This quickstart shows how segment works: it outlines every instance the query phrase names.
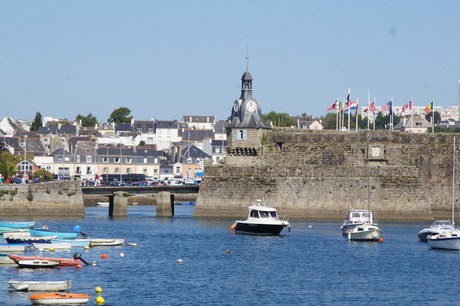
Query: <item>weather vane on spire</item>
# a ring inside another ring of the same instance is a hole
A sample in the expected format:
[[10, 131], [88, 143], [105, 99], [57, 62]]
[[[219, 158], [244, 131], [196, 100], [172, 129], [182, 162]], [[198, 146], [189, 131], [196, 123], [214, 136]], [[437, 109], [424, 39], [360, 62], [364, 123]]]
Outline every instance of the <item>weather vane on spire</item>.
[[245, 58], [246, 60], [246, 69], [248, 72], [249, 68], [248, 70], [249, 65], [249, 61], [250, 57], [249, 56], [248, 45], [247, 48], [247, 54]]

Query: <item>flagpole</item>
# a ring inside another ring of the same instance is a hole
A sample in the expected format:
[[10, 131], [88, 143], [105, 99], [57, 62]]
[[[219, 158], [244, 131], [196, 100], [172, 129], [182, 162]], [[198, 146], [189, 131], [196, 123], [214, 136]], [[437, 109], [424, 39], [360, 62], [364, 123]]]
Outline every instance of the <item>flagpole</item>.
[[411, 129], [413, 129], [413, 120], [414, 122], [413, 117], [413, 99], [412, 97], [410, 103], [411, 111]]
[[356, 116], [355, 121], [356, 121], [355, 128], [356, 133], [358, 130], [358, 113], [359, 107], [358, 109], [359, 104], [358, 97], [356, 100], [356, 109], [355, 118]]
[[348, 113], [348, 132], [350, 132], [350, 108], [351, 94], [350, 96], [351, 89], [349, 88], [347, 99]]
[[434, 114], [435, 116], [434, 107], [434, 99], [433, 97], [432, 104], [432, 111], [431, 109], [432, 113], [432, 133], [434, 133], [435, 125], [435, 118]]
[[368, 103], [367, 107], [368, 105], [367, 110], [367, 130], [369, 130], [369, 121], [370, 105], [370, 89], [368, 92]]
[[341, 130], [343, 130], [343, 129], [345, 125], [344, 126], [345, 116], [345, 112], [344, 114], [345, 109], [344, 105], [342, 102], [341, 117], [341, 121], [342, 119], [341, 126]]
[[337, 110], [335, 112], [335, 130], [338, 131], [339, 129], [339, 116], [340, 102], [338, 97], [336, 98], [338, 99], [334, 101], [337, 101], [336, 107], [337, 105]]
[[393, 98], [391, 97], [390, 101], [391, 103], [390, 108], [391, 106], [390, 110], [391, 114], [390, 115], [390, 130], [393, 130], [393, 108], [392, 110], [393, 104]]
[[374, 102], [373, 113], [373, 130], [375, 130], [375, 123], [376, 119], [375, 114], [375, 109], [376, 99], [374, 96], [373, 104]]

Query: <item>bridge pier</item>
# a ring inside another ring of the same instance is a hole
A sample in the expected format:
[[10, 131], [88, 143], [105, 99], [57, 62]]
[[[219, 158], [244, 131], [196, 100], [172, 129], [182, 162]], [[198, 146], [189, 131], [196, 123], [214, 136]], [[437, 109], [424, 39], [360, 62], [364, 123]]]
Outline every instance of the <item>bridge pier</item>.
[[109, 217], [126, 217], [128, 214], [128, 201], [127, 197], [124, 196], [124, 192], [115, 192], [114, 191], [113, 196], [109, 196]]
[[174, 195], [167, 191], [161, 191], [156, 198], [157, 202], [156, 207], [156, 216], [159, 217], [170, 217], [174, 216]]

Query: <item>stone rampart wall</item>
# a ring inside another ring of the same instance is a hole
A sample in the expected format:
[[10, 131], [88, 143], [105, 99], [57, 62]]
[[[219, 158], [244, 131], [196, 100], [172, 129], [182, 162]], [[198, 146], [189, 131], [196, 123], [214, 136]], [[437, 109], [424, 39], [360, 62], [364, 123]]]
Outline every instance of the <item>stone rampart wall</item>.
[[81, 183], [77, 181], [53, 181], [53, 182], [30, 184], [0, 184], [0, 217], [25, 217], [29, 218], [40, 217], [76, 217], [85, 215], [81, 187]]
[[[278, 208], [280, 215], [286, 215], [292, 218], [344, 218], [349, 207], [364, 209], [368, 207], [368, 199], [377, 219], [431, 219], [439, 217], [450, 217], [451, 211], [452, 179], [452, 154], [453, 134], [410, 134], [387, 131], [367, 131], [355, 133], [327, 132], [315, 132], [290, 129], [276, 130], [269, 134], [270, 145], [264, 146], [262, 156], [246, 157], [233, 156], [227, 157], [227, 163], [206, 168], [206, 176], [201, 185], [195, 210], [195, 216], [212, 217], [216, 216], [243, 217], [247, 215], [247, 207], [258, 198], [263, 198], [267, 205]], [[379, 148], [382, 156], [369, 158], [369, 168], [367, 162], [367, 146]], [[456, 183], [456, 194], [460, 194]], [[370, 193], [368, 198], [368, 181]], [[371, 174], [368, 179], [368, 168]]]

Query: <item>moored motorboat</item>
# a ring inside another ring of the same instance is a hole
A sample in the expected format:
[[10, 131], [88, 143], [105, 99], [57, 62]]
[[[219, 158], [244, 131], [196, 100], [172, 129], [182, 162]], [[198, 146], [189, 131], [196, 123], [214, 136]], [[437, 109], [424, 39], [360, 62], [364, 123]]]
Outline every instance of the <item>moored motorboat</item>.
[[8, 257], [8, 254], [4, 253], [0, 253], [0, 264], [15, 264], [15, 263], [12, 259]]
[[58, 250], [67, 249], [71, 249], [72, 246], [71, 243], [65, 242], [61, 242], [59, 243], [32, 243], [32, 246], [35, 248], [39, 250], [46, 250], [53, 249]]
[[419, 241], [423, 242], [427, 242], [427, 236], [430, 235], [438, 233], [442, 230], [447, 230], [452, 229], [452, 224], [450, 220], [437, 220], [432, 223], [430, 227], [426, 228], [423, 229], [418, 232], [418, 235]]
[[30, 244], [22, 243], [18, 243], [14, 244], [0, 244], [0, 252], [23, 252], [27, 251], [30, 246]]
[[54, 261], [58, 261], [60, 267], [73, 267], [79, 265], [80, 265], [80, 260], [86, 263], [81, 257], [82, 256], [75, 256], [79, 253], [75, 253], [77, 254], [74, 254], [74, 258], [62, 258], [52, 257], [30, 256], [25, 256], [10, 254], [8, 255], [17, 265], [19, 261], [24, 260], [43, 260]]
[[19, 222], [13, 221], [0, 221], [0, 227], [19, 228], [25, 229], [34, 227], [35, 223], [34, 221]]
[[72, 248], [79, 247], [89, 247], [90, 245], [91, 239], [87, 238], [81, 238], [79, 239], [59, 239], [51, 240], [51, 244], [67, 243], [71, 243], [70, 244]]
[[60, 261], [58, 260], [38, 259], [27, 259], [23, 260], [19, 260], [15, 261], [19, 268], [52, 268], [56, 267], [60, 265]]
[[286, 226], [290, 231], [290, 223], [286, 220], [280, 220], [278, 216], [277, 211], [275, 208], [263, 206], [262, 201], [258, 199], [256, 202], [256, 205], [249, 206], [248, 211], [249, 209], [248, 218], [245, 220], [236, 220], [230, 228], [235, 231], [235, 234], [246, 234], [257, 235], [274, 236], [279, 235]]
[[53, 305], [83, 304], [88, 303], [90, 297], [88, 294], [70, 293], [42, 293], [40, 294], [29, 295], [31, 296], [29, 298], [32, 304]]
[[2, 234], [6, 232], [29, 232], [29, 228], [20, 228], [8, 227], [0, 226], [0, 234]]
[[72, 284], [70, 280], [58, 281], [24, 281], [10, 280], [8, 283], [8, 287], [10, 290], [21, 291], [52, 291], [56, 292], [61, 291], [67, 291], [71, 289], [71, 284]]
[[363, 224], [355, 227], [348, 232], [348, 239], [352, 241], [380, 241], [381, 237], [381, 232], [378, 226], [370, 224]]
[[432, 234], [427, 236], [427, 242], [430, 247], [434, 249], [455, 250], [460, 251], [460, 229], [449, 229], [447, 230], [441, 230], [440, 232]]
[[59, 239], [74, 239], [78, 236], [78, 232], [62, 232], [46, 229], [30, 229], [29, 231], [31, 236], [34, 237], [38, 237], [55, 236]]
[[362, 224], [367, 223], [373, 224], [373, 215], [371, 211], [369, 210], [361, 210], [349, 208], [348, 215], [346, 220], [344, 220], [343, 225], [342, 223], [341, 230], [343, 235], [347, 235], [351, 230], [357, 226]]
[[24, 243], [31, 244], [35, 242], [40, 243], [50, 243], [52, 239], [53, 240], [56, 239], [56, 236], [31, 237], [29, 233], [21, 232], [17, 232], [19, 233], [12, 233], [4, 234], [3, 236], [5, 240], [8, 244], [19, 244]]
[[90, 244], [91, 247], [104, 246], [117, 246], [122, 245], [125, 243], [125, 239], [119, 238], [110, 239], [96, 238], [91, 238], [90, 241], [91, 241]]
[[451, 190], [452, 194], [451, 198], [452, 218], [451, 228], [449, 229], [441, 230], [439, 233], [435, 233], [427, 236], [427, 242], [429, 246], [433, 249], [437, 249], [450, 250], [460, 251], [460, 229], [455, 229], [455, 224], [454, 220], [455, 216], [455, 190], [456, 182], [455, 178], [456, 142], [456, 137], [453, 137], [452, 156], [452, 188]]

